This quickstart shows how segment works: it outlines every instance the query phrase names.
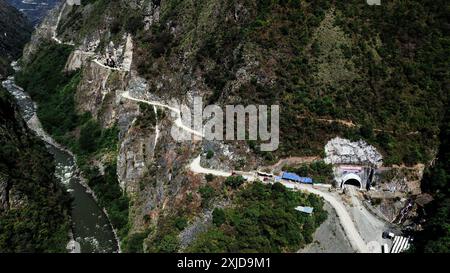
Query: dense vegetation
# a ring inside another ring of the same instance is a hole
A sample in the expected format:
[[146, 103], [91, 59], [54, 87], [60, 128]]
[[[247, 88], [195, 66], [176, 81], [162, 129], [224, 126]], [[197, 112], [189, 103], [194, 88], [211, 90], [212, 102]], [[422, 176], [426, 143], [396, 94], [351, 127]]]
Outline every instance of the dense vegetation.
[[[165, 74], [177, 73], [169, 65], [177, 57], [189, 51], [189, 64], [203, 76], [206, 95], [209, 101], [230, 104], [281, 104], [281, 147], [274, 156], [305, 155], [320, 155], [326, 142], [337, 135], [354, 140], [362, 138], [374, 145], [383, 153], [387, 164], [427, 162], [432, 159], [434, 149], [438, 144], [438, 128], [444, 109], [441, 98], [445, 95], [444, 79], [448, 76], [449, 41], [446, 35], [448, 29], [445, 14], [450, 10], [447, 1], [394, 1], [378, 6], [370, 6], [364, 1], [329, 1], [325, 0], [289, 1], [238, 1], [246, 10], [236, 8], [235, 1], [222, 1], [214, 5], [199, 1], [172, 1], [161, 3], [161, 20], [148, 31], [138, 30], [135, 35], [137, 56], [136, 61], [138, 72], [151, 81]], [[250, 80], [236, 86], [238, 70], [246, 68]], [[189, 86], [168, 89], [164, 95], [179, 96], [188, 90]], [[256, 68], [249, 68], [248, 59], [258, 61]], [[263, 155], [263, 159], [274, 160], [273, 155]], [[175, 26], [177, 30], [175, 34], [169, 29]], [[221, 9], [217, 15], [213, 9]]]
[[[443, 1], [397, 1], [371, 8], [363, 1], [311, 1], [307, 8], [298, 1], [266, 1], [268, 6], [260, 16], [264, 23], [261, 27], [257, 26], [251, 37], [277, 59], [277, 92], [271, 92], [284, 105], [281, 123], [282, 151], [291, 153], [292, 149], [310, 150], [313, 154], [319, 154], [323, 146], [323, 137], [332, 134], [340, 134], [352, 139], [363, 138], [376, 145], [385, 155], [387, 164], [404, 162], [408, 164], [430, 161], [433, 146], [437, 143], [436, 133], [443, 111], [441, 97], [445, 95], [443, 82], [449, 42], [445, 37], [443, 12], [448, 9], [448, 4]], [[352, 120], [358, 127], [346, 127], [338, 123], [328, 124], [315, 118]], [[256, 98], [266, 96], [269, 88], [256, 89]], [[300, 115], [307, 118], [299, 120]], [[247, 90], [243, 89], [243, 97]]]
[[40, 51], [21, 72], [16, 75], [16, 82], [28, 92], [34, 101], [38, 103], [38, 109], [37, 113], [45, 129], [58, 140], [78, 125], [80, 120], [75, 110], [74, 97], [74, 93], [80, 78], [80, 73], [68, 74], [62, 72], [68, 57], [72, 49], [70, 46], [51, 44], [47, 44], [42, 46]]
[[[128, 199], [123, 193], [118, 182], [116, 172], [116, 156], [118, 149], [118, 130], [116, 126], [104, 129], [92, 117], [89, 113], [81, 115], [76, 112], [74, 97], [81, 75], [81, 71], [69, 74], [62, 72], [72, 48], [65, 45], [47, 44], [42, 46], [37, 55], [23, 69], [17, 76], [17, 81], [31, 96], [38, 105], [38, 115], [44, 128], [59, 142], [69, 147], [77, 155], [77, 163], [88, 181], [89, 186], [94, 190], [101, 206], [106, 208], [114, 228], [118, 229], [121, 237], [126, 236], [128, 229]], [[98, 168], [91, 162], [102, 156], [109, 158], [106, 166], [104, 175], [100, 174]]]
[[177, 212], [172, 215], [168, 215], [163, 217], [159, 223], [156, 233], [152, 236], [152, 240], [147, 242], [147, 247], [146, 251], [150, 253], [177, 253], [180, 249], [180, 244], [178, 236], [183, 229], [187, 227], [187, 220], [184, 216], [180, 216], [182, 213]]
[[127, 196], [123, 194], [117, 179], [116, 162], [112, 161], [106, 166], [104, 175], [100, 174], [97, 168], [87, 164], [87, 162], [80, 163], [80, 168], [82, 169], [83, 173], [88, 180], [88, 184], [94, 191], [98, 197], [100, 206], [106, 208], [111, 222], [114, 228], [118, 230], [120, 238], [124, 238], [128, 233], [128, 218], [129, 200]]
[[425, 207], [426, 215], [421, 217], [425, 217], [424, 231], [420, 232], [415, 236], [414, 247], [415, 251], [421, 253], [450, 253], [450, 111], [447, 110], [446, 118], [441, 128], [441, 132], [440, 136], [441, 142], [440, 148], [436, 164], [425, 173], [422, 183], [423, 190], [432, 194], [435, 200]]
[[[188, 250], [194, 252], [220, 253], [227, 252], [271, 252], [294, 252], [312, 242], [312, 235], [317, 227], [326, 219], [327, 215], [323, 208], [323, 201], [315, 195], [291, 191], [280, 184], [266, 185], [259, 182], [249, 185], [240, 191], [232, 207], [223, 209], [214, 209], [213, 214], [213, 220], [214, 226], [200, 236]], [[315, 209], [312, 215], [303, 214], [295, 210], [298, 205], [311, 206]]]
[[26, 126], [22, 120], [13, 100], [5, 90], [0, 87], [0, 213], [0, 252], [66, 252], [66, 245], [69, 239], [68, 235], [70, 227], [70, 208], [71, 202], [70, 197], [54, 175], [55, 168], [53, 158], [47, 151], [43, 142], [36, 137]]
[[[71, 202], [70, 197], [54, 175], [55, 168], [53, 158], [47, 151], [43, 142], [34, 136], [23, 121], [13, 99], [6, 90], [0, 87], [0, 203], [0, 252], [4, 253], [31, 252], [66, 252], [66, 245], [69, 239]], [[32, 28], [21, 13], [10, 6], [4, 0], [0, 0], [0, 32], [2, 37], [0, 41], [0, 79], [12, 72], [9, 63], [19, 57], [25, 44], [31, 35]]]

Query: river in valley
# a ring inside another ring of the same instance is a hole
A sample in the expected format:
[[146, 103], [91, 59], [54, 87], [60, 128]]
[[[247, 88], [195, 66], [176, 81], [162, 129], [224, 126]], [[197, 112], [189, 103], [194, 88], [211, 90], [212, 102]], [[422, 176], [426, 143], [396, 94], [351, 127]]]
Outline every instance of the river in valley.
[[117, 241], [109, 221], [103, 210], [97, 204], [90, 191], [83, 186], [77, 172], [77, 168], [73, 156], [67, 151], [59, 145], [49, 136], [44, 131], [36, 115], [36, 106], [28, 94], [15, 84], [13, 77], [10, 77], [1, 84], [7, 91], [14, 96], [24, 119], [32, 130], [45, 141], [48, 151], [55, 157], [56, 170], [55, 175], [66, 188], [73, 198], [71, 215], [72, 217], [72, 235], [74, 240], [71, 239], [69, 252], [96, 253], [107, 253], [118, 252], [119, 249]]

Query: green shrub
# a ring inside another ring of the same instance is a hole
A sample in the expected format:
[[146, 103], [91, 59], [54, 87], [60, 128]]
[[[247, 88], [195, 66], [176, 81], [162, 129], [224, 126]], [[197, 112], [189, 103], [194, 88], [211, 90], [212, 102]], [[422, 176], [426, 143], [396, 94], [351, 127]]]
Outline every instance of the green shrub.
[[188, 222], [186, 218], [184, 217], [177, 217], [175, 220], [175, 227], [180, 231], [184, 230], [188, 225]]
[[[112, 161], [105, 169], [105, 175], [102, 176], [98, 171], [87, 171], [93, 175], [88, 181], [88, 184], [96, 194], [98, 198], [100, 207], [105, 207], [109, 214], [112, 225], [117, 229], [118, 229], [121, 237], [125, 237], [128, 231], [129, 198], [123, 193], [118, 181], [117, 176], [116, 163]], [[89, 166], [82, 166], [83, 174], [85, 169], [93, 169]]]
[[174, 235], [167, 235], [162, 239], [157, 247], [157, 252], [162, 253], [173, 253], [177, 252], [179, 245], [178, 237]]
[[93, 120], [92, 120], [88, 122], [81, 128], [79, 142], [80, 147], [84, 152], [91, 153], [98, 149], [98, 142], [101, 136], [102, 131], [98, 123]]
[[205, 178], [207, 182], [212, 182], [215, 178], [215, 176], [211, 174], [207, 174], [206, 173]]
[[132, 15], [127, 21], [125, 25], [125, 30], [129, 33], [130, 33], [134, 35], [138, 32], [137, 31], [143, 28], [143, 17], [138, 15]]
[[225, 211], [223, 209], [215, 208], [213, 212], [213, 223], [218, 227], [225, 223], [226, 219]]
[[[247, 252], [258, 253], [289, 252], [296, 251], [307, 244], [312, 242], [312, 235], [317, 227], [326, 220], [327, 214], [323, 207], [323, 200], [317, 196], [289, 190], [279, 183], [272, 185], [266, 185], [258, 182], [251, 184], [239, 192], [237, 197], [234, 201], [232, 207], [224, 209], [214, 209], [213, 214], [214, 227], [199, 235], [195, 242], [186, 250], [189, 252], [222, 253], [226, 252], [237, 253]], [[313, 206], [315, 212], [311, 215], [306, 215], [294, 210], [297, 205]]]
[[209, 206], [211, 200], [216, 194], [215, 189], [209, 185], [207, 185], [200, 188], [199, 187], [199, 192], [201, 196], [202, 200], [202, 206], [205, 207]]
[[129, 253], [143, 253], [144, 251], [143, 247], [144, 241], [148, 236], [148, 232], [141, 232], [139, 233], [134, 233], [130, 235], [129, 235], [124, 244], [124, 252]]
[[213, 158], [214, 156], [214, 151], [210, 150], [208, 150], [207, 153], [206, 157], [208, 160]]
[[230, 187], [234, 189], [236, 189], [240, 187], [245, 181], [244, 177], [240, 176], [229, 176], [225, 181], [225, 185]]

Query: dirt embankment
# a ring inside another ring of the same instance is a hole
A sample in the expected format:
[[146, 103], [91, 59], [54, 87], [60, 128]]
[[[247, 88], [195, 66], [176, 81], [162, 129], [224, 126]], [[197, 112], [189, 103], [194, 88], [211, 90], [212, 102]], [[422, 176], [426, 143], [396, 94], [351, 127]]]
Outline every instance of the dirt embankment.
[[326, 202], [324, 207], [328, 213], [328, 217], [326, 221], [318, 228], [314, 234], [313, 238], [313, 242], [304, 248], [298, 251], [300, 253], [353, 253], [355, 252], [352, 248], [339, 221], [338, 217], [334, 209]]

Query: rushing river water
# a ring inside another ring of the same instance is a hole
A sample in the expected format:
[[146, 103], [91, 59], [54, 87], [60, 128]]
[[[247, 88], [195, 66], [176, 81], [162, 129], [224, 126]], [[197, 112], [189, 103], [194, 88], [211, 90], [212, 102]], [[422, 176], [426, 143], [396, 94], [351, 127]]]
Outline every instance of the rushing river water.
[[118, 251], [117, 242], [110, 224], [107, 217], [101, 208], [97, 204], [93, 197], [81, 183], [80, 179], [76, 174], [76, 165], [73, 156], [63, 149], [48, 136], [43, 130], [36, 116], [36, 107], [29, 95], [24, 92], [21, 88], [15, 85], [14, 78], [10, 77], [2, 83], [4, 88], [15, 97], [20, 109], [22, 116], [30, 128], [45, 141], [48, 151], [54, 156], [56, 165], [56, 176], [71, 194], [73, 198], [72, 209], [73, 235], [74, 241], [71, 242], [74, 247], [73, 252], [94, 253], [109, 253]]

